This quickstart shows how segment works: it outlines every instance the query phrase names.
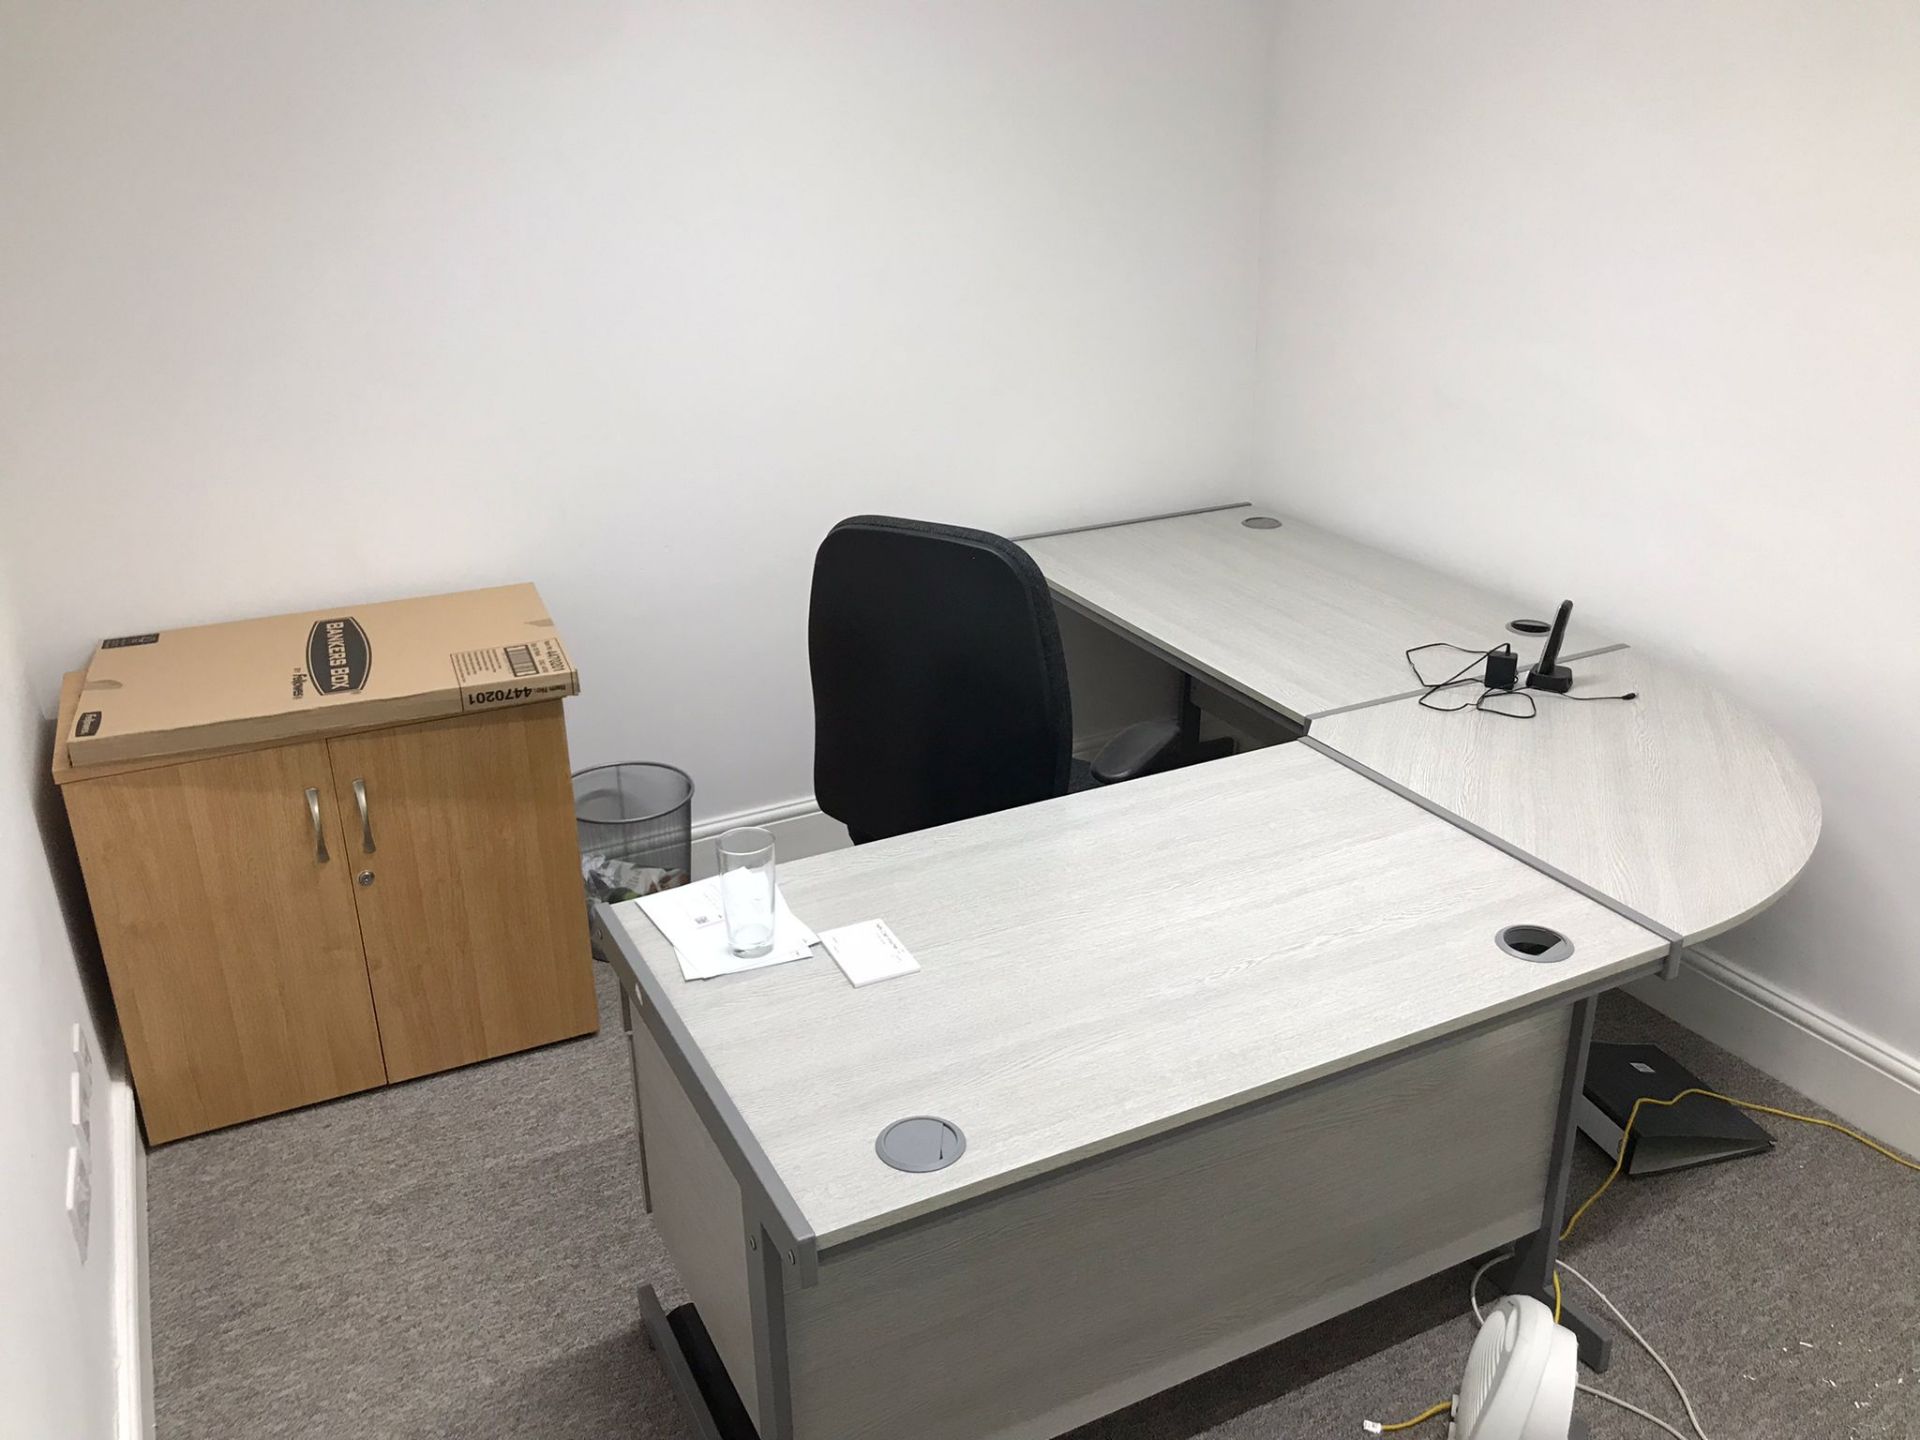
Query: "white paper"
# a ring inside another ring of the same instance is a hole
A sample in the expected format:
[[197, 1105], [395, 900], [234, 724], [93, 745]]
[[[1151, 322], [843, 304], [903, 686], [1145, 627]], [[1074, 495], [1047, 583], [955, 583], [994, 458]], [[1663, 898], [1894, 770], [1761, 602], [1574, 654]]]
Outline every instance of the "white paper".
[[818, 937], [795, 917], [781, 892], [776, 889], [775, 935], [772, 949], [763, 956], [745, 958], [734, 955], [728, 945], [717, 876], [639, 898], [636, 902], [674, 947], [685, 979], [698, 980], [806, 959]]
[[818, 937], [851, 983], [857, 987], [918, 971], [919, 964], [883, 920], [876, 919], [823, 932]]

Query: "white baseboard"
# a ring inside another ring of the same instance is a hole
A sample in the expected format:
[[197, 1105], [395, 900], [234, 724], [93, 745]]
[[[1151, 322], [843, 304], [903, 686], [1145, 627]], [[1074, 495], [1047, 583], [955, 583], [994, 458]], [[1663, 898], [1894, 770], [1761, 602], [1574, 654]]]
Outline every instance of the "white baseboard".
[[1709, 1040], [1795, 1088], [1875, 1138], [1910, 1155], [1920, 1155], [1920, 1060], [1895, 1050], [1809, 1002], [1781, 990], [1724, 955], [1707, 947], [1694, 947], [1674, 981], [1647, 980], [1630, 987], [1630, 993]]
[[146, 1151], [140, 1135], [134, 1092], [129, 1081], [122, 1077], [109, 1081], [109, 1102], [113, 1205], [112, 1226], [114, 1327], [116, 1398], [116, 1440], [151, 1440], [155, 1432], [154, 1381], [151, 1335], [146, 1192]]
[[717, 867], [715, 855], [717, 838], [730, 829], [750, 826], [766, 828], [775, 835], [776, 861], [790, 861], [847, 847], [852, 843], [845, 827], [822, 812], [811, 796], [784, 805], [705, 820], [693, 828], [692, 875], [697, 880], [714, 874]]

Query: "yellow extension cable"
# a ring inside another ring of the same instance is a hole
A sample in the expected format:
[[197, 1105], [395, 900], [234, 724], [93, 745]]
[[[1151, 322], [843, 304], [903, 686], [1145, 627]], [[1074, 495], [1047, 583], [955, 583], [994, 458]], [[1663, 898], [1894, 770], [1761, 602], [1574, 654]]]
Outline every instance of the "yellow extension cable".
[[[1905, 1168], [1920, 1172], [1920, 1164], [1898, 1154], [1856, 1130], [1839, 1123], [1754, 1102], [1743, 1101], [1711, 1090], [1696, 1087], [1684, 1090], [1667, 1099], [1643, 1097], [1635, 1102], [1627, 1119], [1613, 1169], [1569, 1219], [1558, 1238], [1564, 1242], [1587, 1212], [1606, 1192], [1624, 1168], [1629, 1138], [1642, 1107], [1649, 1105], [1668, 1108], [1691, 1096], [1697, 1095], [1721, 1101], [1735, 1107], [1825, 1128], [1841, 1133]], [[1412, 1428], [1451, 1410], [1450, 1400], [1440, 1402], [1408, 1420], [1378, 1426], [1381, 1433], [1401, 1431]], [[1555, 1323], [1559, 1322], [1562, 1312], [1562, 1290], [1558, 1268], [1553, 1273]]]
[[[1453, 1400], [1438, 1402], [1419, 1414], [1404, 1421], [1379, 1426], [1380, 1433], [1385, 1433], [1410, 1429], [1451, 1410]], [[1554, 1302], [1554, 1321], [1558, 1324], [1562, 1311], [1562, 1286], [1557, 1267], [1553, 1274]]]
[[1382, 1424], [1378, 1427], [1382, 1433], [1401, 1431], [1414, 1427], [1451, 1410], [1453, 1403], [1451, 1399], [1437, 1403], [1421, 1413], [1405, 1421], [1389, 1424]]
[[1623, 1130], [1618, 1154], [1611, 1172], [1569, 1219], [1559, 1238], [1564, 1242], [1587, 1212], [1606, 1192], [1624, 1168], [1630, 1134], [1642, 1108], [1649, 1105], [1668, 1108], [1691, 1096], [1699, 1095], [1722, 1101], [1736, 1107], [1837, 1131], [1902, 1166], [1920, 1172], [1920, 1164], [1901, 1156], [1856, 1130], [1839, 1123], [1754, 1102], [1743, 1101], [1711, 1090], [1696, 1087], [1683, 1090], [1667, 1100], [1643, 1097], [1634, 1103]]

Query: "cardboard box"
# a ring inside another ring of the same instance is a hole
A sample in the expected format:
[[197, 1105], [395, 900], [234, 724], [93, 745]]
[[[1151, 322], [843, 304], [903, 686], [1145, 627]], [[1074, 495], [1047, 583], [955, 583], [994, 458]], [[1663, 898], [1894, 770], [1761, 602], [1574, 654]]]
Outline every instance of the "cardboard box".
[[66, 739], [68, 758], [77, 766], [271, 743], [548, 700], [578, 694], [578, 677], [535, 586], [518, 585], [112, 638], [95, 649]]

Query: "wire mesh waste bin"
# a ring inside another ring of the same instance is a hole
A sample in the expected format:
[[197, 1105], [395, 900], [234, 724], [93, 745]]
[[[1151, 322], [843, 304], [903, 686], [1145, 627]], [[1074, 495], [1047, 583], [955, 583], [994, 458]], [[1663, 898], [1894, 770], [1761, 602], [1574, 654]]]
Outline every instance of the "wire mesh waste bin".
[[589, 768], [572, 776], [582, 875], [587, 901], [617, 902], [685, 884], [690, 879], [692, 781], [685, 772], [668, 764], [629, 762]]

